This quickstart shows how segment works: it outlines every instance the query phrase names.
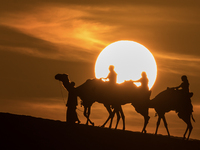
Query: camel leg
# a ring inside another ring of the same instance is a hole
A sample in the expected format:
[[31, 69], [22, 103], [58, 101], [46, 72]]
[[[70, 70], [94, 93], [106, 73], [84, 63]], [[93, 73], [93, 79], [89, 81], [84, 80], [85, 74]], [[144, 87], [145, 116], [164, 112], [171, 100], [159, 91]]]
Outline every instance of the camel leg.
[[120, 119], [120, 115], [118, 110], [116, 113], [117, 115], [117, 120], [115, 128], [116, 130]]
[[188, 125], [184, 134], [183, 139], [185, 139], [186, 134], [189, 128]]
[[159, 125], [160, 125], [161, 118], [162, 117], [158, 116], [158, 119], [156, 128], [155, 135], [157, 135]]
[[144, 126], [142, 130], [142, 133], [146, 133], [146, 127], [149, 121], [150, 117], [148, 116], [144, 116]]
[[189, 140], [190, 135], [193, 128], [192, 125], [193, 124], [189, 125], [189, 131], [188, 135], [187, 140]]
[[109, 120], [110, 118], [111, 120], [114, 116], [114, 113], [112, 111], [110, 107], [110, 105], [104, 105], [109, 113], [109, 116], [105, 122], [101, 127], [104, 127]]
[[87, 118], [86, 125], [88, 125], [88, 120], [89, 122], [87, 112], [88, 107], [85, 107], [84, 105], [84, 112], [83, 113], [86, 118]]
[[183, 116], [183, 114], [178, 114], [178, 115], [187, 125], [186, 131], [185, 132], [183, 136], [183, 138], [184, 140], [186, 135], [188, 130], [189, 130], [188, 136], [187, 139], [188, 140], [190, 136], [191, 132], [193, 128], [191, 121], [191, 115], [187, 114], [188, 115]]
[[[120, 114], [121, 114], [122, 120], [123, 121], [123, 130], [125, 130], [125, 116], [124, 116], [124, 113], [123, 111], [121, 105], [117, 107], [116, 112], [117, 113], [117, 123], [116, 123], [116, 126], [115, 129], [117, 129], [117, 127], [120, 119]], [[119, 113], [121, 113], [119, 114]]]
[[187, 139], [188, 140], [190, 136], [191, 132], [193, 128], [193, 126], [192, 126], [190, 117], [187, 117], [189, 118], [183, 121], [187, 124], [187, 127], [183, 137], [185, 139], [186, 134], [189, 129], [189, 131]]
[[125, 116], [122, 109], [121, 105], [120, 104], [119, 111], [121, 114], [122, 119], [123, 123], [123, 130], [125, 130]]
[[149, 108], [147, 107], [145, 108], [144, 109], [142, 112], [139, 113], [144, 117], [144, 125], [142, 131], [142, 133], [146, 133], [146, 127], [149, 121], [150, 117], [148, 116], [148, 112]]
[[163, 118], [164, 125], [167, 131], [168, 135], [169, 137], [170, 135], [168, 128], [168, 127], [165, 116], [163, 114], [162, 120]]
[[115, 109], [114, 108], [114, 112], [113, 110], [110, 120], [110, 123], [109, 128], [113, 127], [112, 126], [112, 124], [115, 113], [117, 113]]
[[86, 124], [87, 126], [89, 121], [92, 125], [93, 127], [94, 125], [94, 124], [89, 118], [90, 114], [91, 106], [87, 107], [84, 107], [84, 115], [87, 119]]
[[87, 119], [92, 125], [93, 127], [94, 125], [94, 124], [89, 118], [91, 110], [91, 106], [88, 107]]

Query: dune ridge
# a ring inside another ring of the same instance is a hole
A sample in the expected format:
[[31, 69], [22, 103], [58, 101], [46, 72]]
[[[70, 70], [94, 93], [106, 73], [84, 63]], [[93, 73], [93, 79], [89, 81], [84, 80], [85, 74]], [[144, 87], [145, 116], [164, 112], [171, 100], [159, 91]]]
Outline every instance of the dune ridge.
[[68, 125], [64, 122], [57, 120], [53, 120], [33, 117], [31, 116], [19, 115], [7, 113], [0, 113], [1, 127], [0, 137], [1, 145], [2, 149], [6, 150], [7, 149], [30, 149], [28, 150], [37, 149], [59, 150], [66, 149], [70, 150], [73, 149], [82, 149], [101, 150], [110, 149], [114, 150], [123, 149], [129, 149], [140, 150], [144, 149], [159, 150], [190, 150], [188, 149], [196, 150], [200, 150], [200, 140], [191, 139], [188, 141], [184, 140], [180, 137], [171, 137], [160, 135], [147, 134], [143, 134], [139, 132], [126, 131], [104, 128], [88, 126], [81, 124], [76, 124], [73, 126]]

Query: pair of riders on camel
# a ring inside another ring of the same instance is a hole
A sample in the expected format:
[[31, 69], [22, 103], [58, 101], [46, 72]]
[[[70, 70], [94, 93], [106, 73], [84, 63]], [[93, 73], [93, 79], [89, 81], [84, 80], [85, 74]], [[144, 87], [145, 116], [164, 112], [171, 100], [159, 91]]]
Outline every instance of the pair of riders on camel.
[[[141, 84], [140, 88], [141, 88], [142, 91], [149, 91], [148, 83], [149, 81], [147, 77], [146, 72], [142, 72], [141, 76], [143, 76], [138, 80], [132, 82], [140, 82]], [[114, 70], [114, 66], [112, 65], [109, 66], [109, 71], [110, 71], [107, 77], [105, 78], [110, 80], [109, 81], [109, 82], [114, 85], [116, 83], [117, 79], [117, 74]]]

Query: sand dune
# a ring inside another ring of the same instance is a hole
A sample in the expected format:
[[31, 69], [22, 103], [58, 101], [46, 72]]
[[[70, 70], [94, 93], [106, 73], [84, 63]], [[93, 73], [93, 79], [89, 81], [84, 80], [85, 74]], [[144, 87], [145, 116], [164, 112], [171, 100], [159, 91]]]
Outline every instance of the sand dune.
[[24, 149], [28, 150], [33, 149], [53, 150], [72, 149], [103, 150], [107, 149], [114, 150], [126, 150], [130, 149], [139, 150], [145, 149], [158, 150], [200, 150], [200, 141], [198, 140], [190, 139], [189, 141], [183, 140], [179, 137], [170, 137], [159, 135], [156, 136], [152, 134], [144, 134], [137, 132], [126, 131], [104, 128], [88, 126], [81, 124], [73, 126], [69, 126], [64, 122], [33, 117], [29, 116], [18, 115], [6, 113], [0, 113], [1, 126], [0, 131], [0, 137], [1, 142], [0, 146], [2, 150], [7, 149], [18, 149], [22, 150]]

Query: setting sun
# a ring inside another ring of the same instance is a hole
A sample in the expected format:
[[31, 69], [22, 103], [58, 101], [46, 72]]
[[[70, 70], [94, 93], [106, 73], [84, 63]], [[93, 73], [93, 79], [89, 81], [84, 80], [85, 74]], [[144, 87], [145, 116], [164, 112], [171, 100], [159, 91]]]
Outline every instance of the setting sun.
[[[154, 58], [150, 51], [147, 48], [140, 44], [136, 42], [124, 40], [125, 41], [119, 41], [112, 43], [103, 49], [102, 51], [99, 55], [96, 61], [95, 68], [95, 74], [96, 78], [106, 78], [109, 73], [109, 66], [111, 65], [115, 66], [115, 70], [117, 74], [117, 83], [121, 83], [125, 81], [126, 80], [137, 80], [141, 78], [141, 73], [146, 71], [147, 77], [149, 80], [149, 89], [151, 89], [154, 84], [155, 81], [157, 76], [157, 66]], [[140, 86], [140, 83], [136, 83], [136, 85]]]

